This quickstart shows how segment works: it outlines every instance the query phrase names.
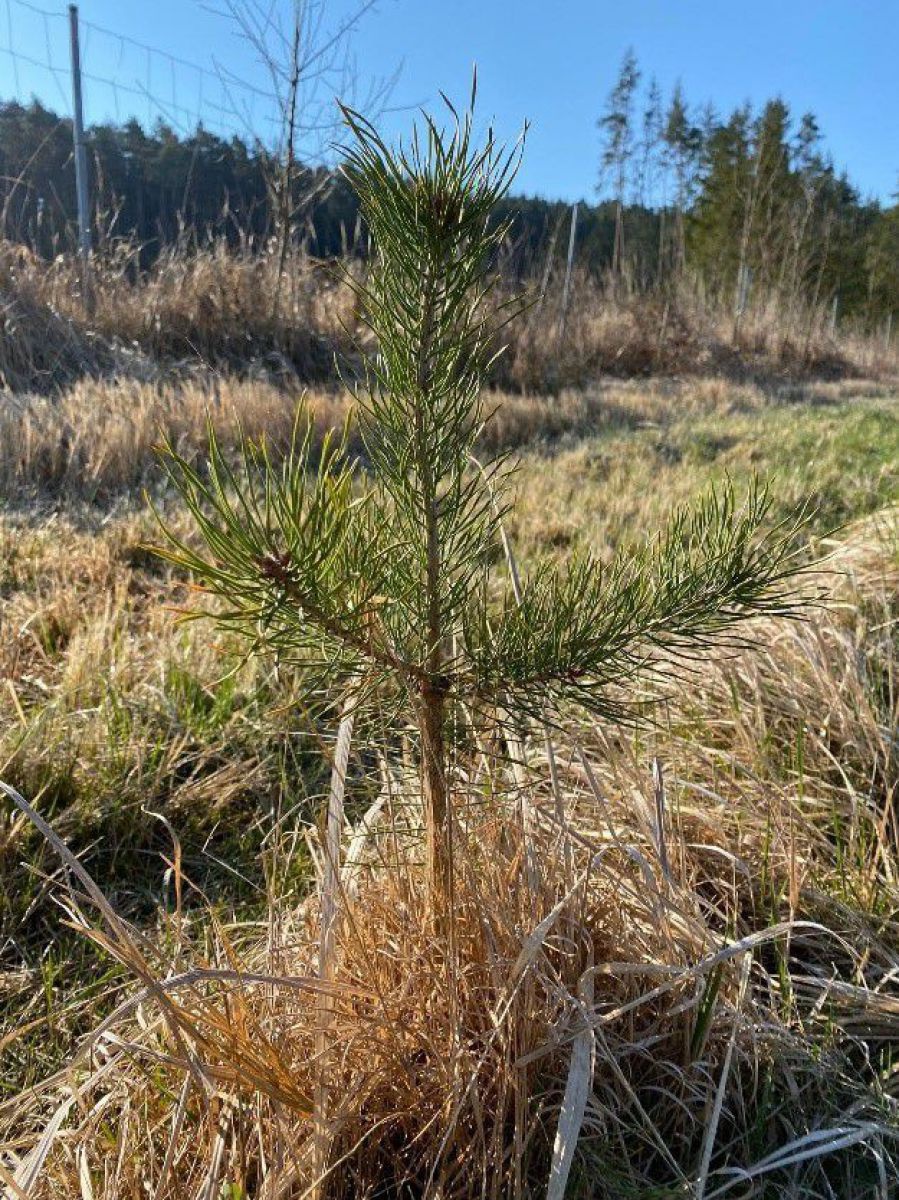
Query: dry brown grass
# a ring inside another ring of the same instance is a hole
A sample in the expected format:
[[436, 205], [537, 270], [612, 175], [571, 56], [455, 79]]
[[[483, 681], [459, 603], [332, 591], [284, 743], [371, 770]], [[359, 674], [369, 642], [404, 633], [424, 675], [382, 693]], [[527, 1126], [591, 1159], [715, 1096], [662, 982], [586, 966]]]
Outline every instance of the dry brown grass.
[[281, 287], [276, 287], [277, 267], [271, 255], [229, 250], [223, 243], [191, 253], [177, 246], [164, 252], [147, 273], [136, 269], [137, 250], [126, 242], [96, 260], [92, 276], [93, 312], [86, 313], [79, 262], [63, 255], [49, 264], [9, 243], [0, 243], [0, 390], [52, 392], [85, 376], [151, 379], [165, 372], [224, 367], [310, 381], [332, 377], [335, 351], [350, 352], [343, 326], [355, 324], [350, 290], [336, 283], [326, 266], [298, 252], [291, 259]]
[[[751, 443], [778, 439], [787, 449], [800, 431], [831, 427], [827, 458], [845, 456], [845, 432], [867, 414], [883, 412], [886, 430], [881, 457], [889, 473], [896, 440], [887, 428], [894, 420], [896, 387], [889, 382], [866, 380], [782, 384], [763, 388], [753, 383], [736, 384], [721, 376], [698, 379], [610, 380], [586, 390], [566, 389], [557, 395], [493, 392], [487, 400], [494, 413], [482, 440], [487, 451], [516, 450], [538, 463], [541, 454], [560, 454], [561, 469], [551, 476], [562, 486], [594, 488], [595, 480], [585, 479], [582, 459], [595, 460], [595, 447], [608, 443], [607, 457], [624, 473], [670, 467], [684, 459], [681, 484], [671, 478], [658, 503], [689, 497], [695, 490], [695, 472], [717, 448], [741, 447], [727, 467], [736, 474], [751, 458], [766, 459], [769, 448]], [[107, 504], [126, 493], [155, 483], [154, 447], [165, 437], [185, 455], [203, 450], [210, 420], [222, 445], [233, 445], [240, 425], [246, 434], [284, 442], [291, 430], [301, 389], [265, 381], [213, 376], [162, 382], [81, 380], [53, 397], [34, 393], [7, 397], [0, 405], [0, 494], [15, 504], [37, 500]], [[306, 393], [321, 432], [352, 420], [354, 401], [346, 392], [317, 388]], [[571, 497], [546, 499], [552, 516], [568, 522]], [[701, 454], [683, 442], [704, 430], [709, 441]], [[635, 438], [651, 444], [656, 462], [632, 451]], [[814, 462], [801, 482], [810, 488], [821, 482]], [[622, 499], [635, 496], [634, 480], [622, 479]], [[528, 489], [544, 486], [528, 468]], [[605, 489], [608, 473], [600, 471], [597, 482]]]
[[[2, 491], [18, 505], [0, 521], [0, 772], [65, 839], [54, 847], [10, 804], [0, 827], [0, 1039], [6, 1093], [0, 1099], [0, 1189], [37, 1198], [291, 1200], [308, 1192], [327, 1153], [327, 1196], [545, 1196], [560, 1115], [578, 1125], [577, 1087], [590, 1075], [568, 1194], [577, 1200], [754, 1194], [728, 1170], [759, 1170], [754, 1195], [812, 1198], [890, 1196], [896, 1169], [899, 936], [899, 642], [899, 544], [895, 394], [866, 382], [768, 390], [715, 380], [618, 384], [554, 398], [502, 396], [493, 444], [521, 449], [516, 543], [524, 556], [586, 542], [599, 551], [656, 526], [662, 510], [721, 473], [778, 469], [784, 505], [815, 489], [831, 517], [882, 509], [829, 544], [828, 602], [798, 626], [758, 625], [759, 652], [734, 655], [678, 679], [652, 727], [637, 733], [572, 723], [553, 735], [551, 764], [541, 730], [507, 730], [462, 752], [452, 768], [458, 827], [451, 949], [423, 894], [412, 763], [371, 728], [355, 733], [345, 800], [337, 933], [325, 1003], [318, 988], [320, 903], [309, 863], [325, 876], [321, 833], [336, 719], [307, 720], [302, 685], [196, 626], [177, 628], [169, 606], [191, 602], [185, 584], [146, 554], [153, 520], [132, 489], [145, 483], [180, 521], [153, 477], [151, 448], [162, 429], [187, 450], [202, 446], [207, 409], [226, 443], [239, 415], [249, 432], [288, 433], [294, 399], [282, 389], [243, 382], [78, 386], [54, 401], [30, 396], [4, 411]], [[323, 425], [346, 415], [346, 402], [324, 391], [313, 398]], [[52, 894], [82, 913], [68, 933]], [[102, 884], [108, 904], [78, 875], [79, 863]], [[69, 895], [60, 850], [75, 881]]]
[[735, 331], [730, 301], [709, 296], [700, 281], [688, 277], [663, 291], [648, 293], [599, 286], [591, 276], [574, 272], [566, 321], [561, 327], [561, 287], [556, 284], [527, 317], [511, 326], [509, 350], [498, 366], [496, 380], [501, 386], [526, 393], [585, 387], [604, 375], [623, 377], [658, 375], [728, 376], [731, 380], [782, 381], [793, 379], [831, 379], [857, 376], [895, 378], [899, 370], [899, 346], [885, 347], [882, 338], [845, 328], [832, 335], [824, 309], [785, 307], [774, 297], [758, 297], [747, 309]]
[[[149, 271], [138, 271], [136, 248], [129, 243], [113, 245], [96, 260], [93, 275], [94, 314], [87, 316], [77, 260], [63, 256], [48, 264], [14, 244], [0, 242], [0, 390], [56, 392], [84, 376], [150, 379], [205, 367], [307, 382], [334, 379], [334, 355], [352, 359], [351, 334], [360, 334], [351, 290], [336, 283], [328, 265], [296, 252], [279, 288], [276, 263], [270, 254], [228, 249], [223, 243], [196, 250], [179, 246], [166, 250]], [[761, 297], [752, 303], [735, 334], [730, 303], [711, 298], [699, 283], [688, 278], [664, 292], [645, 294], [604, 286], [585, 273], [575, 274], [564, 335], [560, 335], [561, 284], [554, 282], [542, 302], [509, 328], [509, 349], [494, 371], [494, 385], [519, 393], [553, 392], [594, 383], [601, 376], [644, 376], [654, 374], [727, 375], [733, 379], [783, 380], [792, 378], [883, 377], [899, 375], [899, 350], [883, 346], [883, 339], [844, 327], [831, 337], [824, 309], [785, 309], [775, 298]]]
[[[574, 1110], [580, 1071], [590, 1071], [570, 1195], [730, 1194], [728, 1171], [755, 1170], [773, 1194], [799, 1197], [889, 1195], [895, 1164], [897, 1005], [899, 870], [895, 804], [899, 782], [899, 676], [894, 626], [899, 596], [898, 514], [884, 513], [840, 540], [825, 579], [832, 601], [795, 629], [763, 622], [755, 631], [765, 652], [740, 654], [683, 679], [668, 698], [659, 727], [636, 738], [597, 726], [554, 735], [552, 770], [539, 734], [471, 747], [454, 762], [455, 886], [450, 946], [423, 893], [412, 763], [380, 759], [381, 788], [365, 814], [345, 827], [336, 943], [323, 1003], [317, 983], [319, 902], [271, 894], [265, 923], [229, 925], [181, 906], [191, 887], [175, 868], [167, 914], [149, 942], [90, 890], [72, 857], [77, 922], [136, 979], [115, 1015], [89, 1035], [70, 1069], [1, 1106], [8, 1177], [35, 1177], [26, 1194], [40, 1198], [86, 1194], [113, 1200], [147, 1195], [301, 1196], [314, 1185], [316, 1154], [327, 1153], [326, 1195], [543, 1195], [561, 1112]], [[346, 799], [367, 794], [363, 776], [353, 771]], [[290, 824], [279, 829], [279, 853], [297, 844]], [[314, 826], [306, 829], [315, 860], [325, 855]], [[354, 761], [378, 752], [359, 745]], [[315, 1039], [324, 1019], [326, 1050]]]
[[[151, 482], [155, 463], [154, 449], [164, 437], [187, 455], [205, 445], [209, 421], [225, 445], [235, 441], [239, 425], [251, 436], [265, 435], [277, 441], [290, 437], [299, 391], [277, 387], [270, 383], [212, 378], [165, 384], [124, 381], [101, 383], [82, 380], [55, 398], [33, 394], [8, 400], [0, 408], [0, 489], [8, 498], [65, 497], [70, 500], [103, 501]], [[320, 391], [311, 396], [311, 407], [320, 417], [322, 430], [342, 424], [352, 403], [345, 395]]]

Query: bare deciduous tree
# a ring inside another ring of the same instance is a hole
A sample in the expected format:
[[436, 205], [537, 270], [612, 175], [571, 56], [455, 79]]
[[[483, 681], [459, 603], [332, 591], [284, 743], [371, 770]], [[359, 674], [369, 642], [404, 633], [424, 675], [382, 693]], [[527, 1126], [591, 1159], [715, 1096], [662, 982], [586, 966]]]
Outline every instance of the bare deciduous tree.
[[[359, 0], [332, 24], [328, 23], [332, 7], [327, 0], [222, 0], [218, 13], [230, 20], [268, 74], [275, 105], [271, 134], [261, 135], [246, 109], [241, 115], [265, 154], [266, 178], [278, 266], [273, 305], [277, 317], [290, 246], [307, 217], [313, 200], [331, 183], [332, 174], [324, 170], [342, 125], [336, 98], [373, 117], [383, 110], [399, 73], [363, 79], [353, 52], [353, 42], [365, 18], [374, 12], [378, 0]], [[234, 76], [221, 64], [218, 71], [226, 89]]]

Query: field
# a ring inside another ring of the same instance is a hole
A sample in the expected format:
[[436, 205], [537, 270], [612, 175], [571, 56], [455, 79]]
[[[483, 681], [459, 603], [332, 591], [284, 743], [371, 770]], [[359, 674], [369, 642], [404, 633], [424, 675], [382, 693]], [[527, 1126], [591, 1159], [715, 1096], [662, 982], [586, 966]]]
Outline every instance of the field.
[[[508, 891], [522, 847], [488, 815], [470, 819], [487, 854], [461, 888], [458, 935], [472, 970], [448, 985], [410, 897], [415, 863], [393, 878], [382, 863], [402, 823], [371, 778], [408, 788], [402, 767], [376, 759], [377, 731], [355, 732], [345, 799], [361, 926], [344, 935], [340, 984], [372, 996], [383, 1019], [363, 1033], [358, 998], [335, 1001], [341, 1033], [334, 1094], [358, 1097], [332, 1124], [349, 1194], [374, 1194], [389, 1175], [398, 1195], [414, 1194], [434, 1162], [433, 1139], [474, 1148], [467, 1168], [447, 1167], [443, 1195], [488, 1195], [487, 1185], [524, 1195], [548, 1164], [570, 1062], [587, 1052], [594, 1081], [568, 1190], [570, 1196], [887, 1196], [895, 1193], [899, 943], [899, 393], [891, 379], [754, 384], [712, 374], [597, 383], [549, 395], [495, 392], [485, 449], [510, 451], [517, 503], [507, 528], [519, 564], [588, 547], [602, 557], [650, 536], [673, 506], [728, 476], [742, 493], [753, 473], [771, 481], [774, 522], [808, 501], [813, 514], [802, 535], [817, 600], [799, 623], [759, 620], [746, 647], [678, 672], [651, 724], [629, 731], [579, 719], [510, 748], [510, 772], [535, 815], [530, 905]], [[203, 447], [207, 412], [226, 447], [242, 428], [282, 441], [290, 431], [297, 391], [261, 381], [197, 377], [170, 382], [79, 380], [58, 395], [0, 397], [0, 777], [36, 808], [107, 898], [99, 907], [50, 841], [10, 804], [0, 826], [0, 1130], [9, 1195], [98, 1196], [176, 1195], [300, 1195], [286, 1174], [269, 1192], [253, 1190], [280, 1142], [307, 1136], [314, 1046], [296, 1031], [307, 1000], [208, 992], [192, 976], [188, 1000], [153, 994], [153, 981], [196, 971], [304, 977], [314, 959], [311, 930], [337, 719], [308, 709], [303, 678], [199, 623], [178, 623], [179, 611], [198, 603], [186, 577], [151, 553], [159, 534], [151, 504], [178, 530], [189, 526], [152, 453], [162, 431], [188, 456]], [[592, 941], [574, 975], [565, 930], [545, 925], [564, 896], [576, 895]], [[150, 990], [100, 1037], [76, 1071], [61, 1073], [75, 1046], [138, 985]], [[322, 387], [310, 396], [321, 431], [353, 415], [348, 400]], [[442, 1024], [456, 1004], [469, 1039], [442, 1077]], [[207, 1062], [207, 1109], [189, 1096], [182, 1056]], [[576, 1007], [595, 1003], [603, 1017], [585, 1051]], [[458, 1082], [490, 1065], [480, 1102]], [[383, 1145], [366, 1159], [356, 1147], [382, 1121]], [[378, 929], [406, 968], [398, 974], [382, 954]], [[472, 894], [497, 918], [486, 933]]]

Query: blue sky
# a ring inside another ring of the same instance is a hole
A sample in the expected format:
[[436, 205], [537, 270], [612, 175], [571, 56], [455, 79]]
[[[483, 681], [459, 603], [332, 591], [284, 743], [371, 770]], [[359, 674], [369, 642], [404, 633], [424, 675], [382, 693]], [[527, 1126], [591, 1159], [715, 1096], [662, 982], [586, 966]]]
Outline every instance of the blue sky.
[[[363, 76], [382, 75], [403, 64], [392, 102], [398, 106], [434, 101], [438, 88], [464, 99], [473, 63], [478, 62], [481, 113], [511, 137], [526, 117], [532, 125], [518, 189], [570, 200], [595, 198], [599, 141], [596, 120], [626, 47], [633, 46], [646, 77], [655, 74], [666, 95], [679, 77], [689, 99], [698, 105], [710, 100], [722, 111], [780, 93], [797, 116], [808, 108], [816, 113], [837, 167], [846, 169], [863, 193], [889, 201], [899, 177], [899, 0], [582, 0], [548, 4], [543, 0], [380, 0], [377, 11], [367, 18], [355, 43], [359, 69]], [[219, 63], [264, 89], [265, 75], [227, 21], [213, 11], [216, 0], [81, 0], [85, 70], [98, 79], [84, 81], [88, 120], [134, 114], [145, 120], [162, 114], [202, 112], [211, 128], [227, 123], [216, 79], [91, 27], [96, 25], [214, 71]], [[0, 0], [0, 97], [37, 95], [54, 108], [69, 110], [65, 4], [47, 0]], [[386, 114], [382, 122], [394, 133], [409, 124], [409, 112]], [[329, 0], [335, 22], [353, 6], [352, 0]], [[264, 100], [252, 99], [254, 119], [261, 119]]]

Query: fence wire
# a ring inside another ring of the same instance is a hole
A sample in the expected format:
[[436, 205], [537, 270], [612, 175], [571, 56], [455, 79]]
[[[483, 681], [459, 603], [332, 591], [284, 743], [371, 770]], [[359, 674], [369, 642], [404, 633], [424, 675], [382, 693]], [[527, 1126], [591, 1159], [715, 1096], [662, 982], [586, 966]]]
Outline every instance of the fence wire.
[[[87, 124], [112, 120], [117, 126], [133, 118], [150, 129], [160, 121], [181, 136], [189, 136], [200, 128], [227, 139], [236, 134], [250, 141], [273, 139], [280, 125], [276, 93], [214, 63], [207, 66], [91, 20], [79, 17], [82, 68]], [[67, 117], [72, 116], [72, 94], [69, 55], [68, 11], [43, 7], [28, 0], [0, 0], [5, 11], [0, 43], [0, 56], [9, 62], [13, 95], [0, 88], [0, 99], [27, 103], [35, 96]]]

